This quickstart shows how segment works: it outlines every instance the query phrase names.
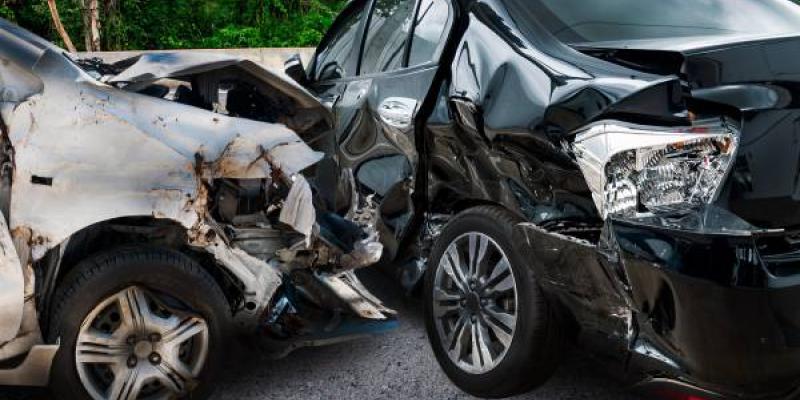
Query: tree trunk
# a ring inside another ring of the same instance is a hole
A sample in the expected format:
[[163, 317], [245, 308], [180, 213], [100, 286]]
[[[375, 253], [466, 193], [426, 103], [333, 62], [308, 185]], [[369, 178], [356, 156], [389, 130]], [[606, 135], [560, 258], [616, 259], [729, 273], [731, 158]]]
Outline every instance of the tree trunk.
[[100, 32], [100, 24], [98, 0], [90, 0], [89, 3], [90, 27], [89, 25], [90, 37], [92, 47], [91, 51], [101, 51]]
[[72, 53], [76, 53], [77, 51], [62, 22], [59, 14], [55, 0], [47, 0], [48, 5], [53, 22], [54, 26], [61, 38], [67, 48], [68, 51]]
[[98, 4], [98, 0], [82, 0], [83, 7], [84, 39], [86, 50], [92, 52], [101, 50], [100, 33], [100, 20], [99, 16], [100, 12]]

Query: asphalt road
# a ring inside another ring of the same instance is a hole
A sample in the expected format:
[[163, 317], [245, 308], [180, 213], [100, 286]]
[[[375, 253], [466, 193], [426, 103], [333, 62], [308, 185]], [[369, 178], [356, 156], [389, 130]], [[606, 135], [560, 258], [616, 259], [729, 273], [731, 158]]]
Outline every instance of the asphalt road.
[[[309, 399], [449, 399], [473, 399], [452, 385], [439, 368], [428, 344], [422, 319], [421, 303], [405, 297], [381, 275], [370, 274], [365, 281], [370, 286], [379, 286], [378, 292], [387, 304], [400, 311], [401, 323], [397, 330], [384, 335], [326, 347], [299, 349], [284, 359], [275, 361], [257, 353], [244, 351], [231, 361], [224, 375], [219, 377], [214, 398], [222, 400]], [[617, 382], [603, 375], [601, 367], [573, 353], [568, 356], [551, 381], [539, 390], [518, 398], [522, 400], [642, 400], [621, 388]], [[48, 398], [42, 391], [4, 388], [0, 387], [0, 400], [35, 400]]]

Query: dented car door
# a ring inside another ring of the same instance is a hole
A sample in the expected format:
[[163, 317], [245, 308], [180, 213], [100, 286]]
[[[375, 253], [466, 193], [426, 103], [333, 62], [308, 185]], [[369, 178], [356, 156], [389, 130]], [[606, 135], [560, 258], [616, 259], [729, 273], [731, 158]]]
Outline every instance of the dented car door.
[[[387, 2], [370, 2], [357, 76], [347, 79], [342, 95], [335, 106], [337, 117], [337, 151], [339, 167], [353, 184], [353, 190], [359, 193], [359, 198], [375, 200], [380, 217], [379, 227], [388, 257], [395, 258], [400, 242], [408, 237], [410, 225], [416, 215], [414, 190], [418, 180], [420, 145], [425, 141], [418, 138], [417, 121], [429, 92], [439, 69], [438, 60], [449, 32], [451, 13], [449, 2], [425, 0], [398, 0]], [[324, 83], [316, 83], [317, 90], [326, 87]]]

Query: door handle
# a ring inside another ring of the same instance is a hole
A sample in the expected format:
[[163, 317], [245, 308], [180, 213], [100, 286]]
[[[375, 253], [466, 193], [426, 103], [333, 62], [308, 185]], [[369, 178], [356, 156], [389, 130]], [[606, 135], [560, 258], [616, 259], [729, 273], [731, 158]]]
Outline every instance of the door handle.
[[390, 97], [381, 102], [378, 108], [378, 113], [383, 123], [397, 129], [406, 130], [412, 126], [413, 120], [417, 105], [417, 100], [403, 97]]

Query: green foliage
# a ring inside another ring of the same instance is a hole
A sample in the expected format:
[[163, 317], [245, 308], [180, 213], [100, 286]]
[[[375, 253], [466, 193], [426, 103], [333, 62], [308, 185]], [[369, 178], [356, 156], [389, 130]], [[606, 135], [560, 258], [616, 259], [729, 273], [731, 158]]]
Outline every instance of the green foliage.
[[[101, 7], [102, 49], [107, 50], [197, 48], [265, 47], [315, 46], [347, 1], [343, 0], [99, 0]], [[53, 28], [46, 0], [0, 0], [0, 17], [7, 18], [48, 39], [60, 44], [60, 39]], [[57, 0], [61, 18], [73, 41], [80, 50], [83, 46], [83, 40], [81, 0]]]

